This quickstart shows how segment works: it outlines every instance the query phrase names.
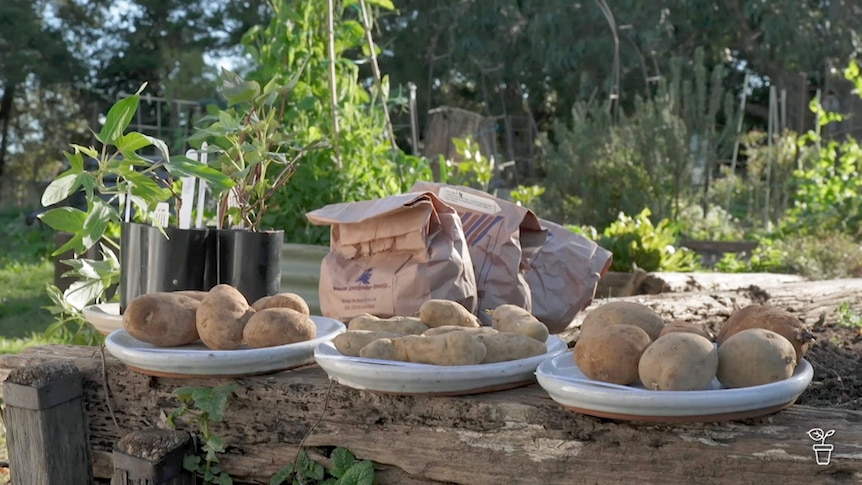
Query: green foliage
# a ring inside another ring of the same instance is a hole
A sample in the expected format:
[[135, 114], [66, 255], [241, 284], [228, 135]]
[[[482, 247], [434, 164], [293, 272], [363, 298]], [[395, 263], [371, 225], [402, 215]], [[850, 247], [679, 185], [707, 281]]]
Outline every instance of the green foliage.
[[327, 471], [324, 467], [310, 459], [308, 455], [304, 450], [299, 453], [295, 464], [288, 464], [276, 473], [270, 480], [270, 485], [279, 485], [283, 484], [300, 485], [318, 484], [323, 485], [374, 485], [374, 472], [373, 463], [367, 460], [358, 461], [349, 450], [338, 447], [333, 450], [330, 458], [332, 462], [332, 468]]
[[186, 456], [184, 460], [184, 468], [199, 475], [206, 484], [231, 485], [233, 481], [229, 474], [221, 470], [219, 454], [226, 452], [223, 440], [212, 432], [211, 427], [212, 423], [219, 422], [223, 420], [228, 399], [235, 389], [236, 385], [225, 385], [214, 387], [185, 387], [179, 388], [174, 391], [180, 402], [180, 407], [171, 412], [168, 418], [168, 425], [176, 429], [176, 419], [191, 418], [192, 422], [196, 425], [201, 436], [201, 450], [205, 456], [193, 455]]
[[842, 302], [837, 309], [838, 321], [838, 325], [842, 327], [849, 328], [862, 329], [862, 315], [852, 309], [848, 302]]
[[510, 197], [512, 201], [524, 207], [532, 207], [535, 201], [536, 201], [544, 194], [546, 189], [544, 187], [537, 185], [533, 185], [529, 186], [519, 185], [516, 189], [510, 192]]
[[226, 69], [222, 70], [223, 92], [229, 106], [201, 120], [210, 124], [200, 129], [189, 141], [200, 146], [206, 139], [213, 144], [206, 151], [213, 151], [216, 156], [207, 158], [209, 163], [232, 181], [232, 185], [216, 192], [219, 208], [218, 227], [246, 227], [254, 231], [258, 230], [268, 208], [269, 199], [290, 181], [301, 158], [308, 152], [327, 145], [320, 137], [301, 144], [296, 134], [289, 131], [291, 127], [282, 123], [287, 107], [301, 111], [301, 107], [289, 103], [291, 92], [298, 82], [304, 66], [300, 67], [288, 80], [281, 80], [281, 72], [268, 80], [263, 87], [256, 81], [246, 80]]
[[841, 142], [820, 140], [818, 135], [811, 134], [800, 141], [803, 147], [810, 143], [820, 145], [819, 155], [801, 168], [795, 171], [793, 175], [796, 188], [793, 207], [788, 210], [786, 216], [781, 222], [781, 231], [786, 234], [816, 234], [823, 231], [836, 231], [850, 234], [858, 239], [862, 237], [862, 174], [862, 148], [855, 139], [848, 138]]
[[744, 239], [745, 233], [740, 221], [726, 212], [722, 207], [715, 205], [709, 207], [706, 214], [704, 214], [702, 205], [686, 204], [681, 209], [677, 219], [680, 227], [680, 231], [687, 239], [702, 240], [732, 241]]
[[716, 270], [726, 272], [770, 272], [792, 274], [797, 274], [813, 280], [844, 278], [856, 278], [862, 276], [862, 249], [852, 236], [836, 232], [821, 231], [816, 235], [804, 235], [763, 237], [758, 239], [759, 245], [751, 254], [750, 260], [746, 261], [727, 254], [716, 266]]
[[746, 157], [747, 173], [745, 181], [745, 189], [747, 210], [744, 217], [751, 221], [760, 221], [759, 225], [766, 226], [782, 219], [793, 202], [794, 193], [797, 189], [798, 183], [793, 172], [815, 154], [810, 150], [801, 150], [795, 133], [789, 131], [775, 136], [770, 147], [767, 133], [760, 131], [752, 131], [742, 136], [743, 149]]
[[[65, 295], [56, 286], [48, 284], [47, 291], [52, 303], [46, 309], [54, 316], [54, 321], [45, 331], [42, 338], [67, 344], [78, 345], [101, 345], [104, 341], [104, 336], [98, 331], [84, 318], [78, 303], [73, 303], [75, 299], [80, 298], [81, 292], [72, 292]], [[97, 286], [92, 284], [91, 288]]]
[[546, 192], [541, 201], [548, 218], [571, 224], [583, 224], [604, 227], [613, 222], [619, 212], [635, 213], [646, 207], [658, 218], [668, 218], [675, 221], [681, 207], [689, 200], [695, 200], [710, 162], [723, 157], [729, 151], [731, 135], [728, 126], [717, 122], [718, 116], [733, 117], [732, 99], [721, 87], [723, 68], [717, 65], [710, 72], [705, 66], [702, 52], [698, 51], [689, 68], [687, 60], [675, 59], [670, 77], [661, 83], [656, 94], [649, 98], [636, 97], [630, 114], [622, 113], [616, 120], [607, 104], [576, 103], [572, 110], [571, 125], [557, 122], [552, 128], [553, 138], [545, 137], [540, 141], [545, 149]]
[[692, 271], [698, 268], [698, 257], [694, 252], [686, 248], [675, 248], [678, 231], [666, 218], [655, 225], [651, 222], [649, 209], [644, 209], [638, 215], [633, 217], [620, 213], [617, 220], [606, 228], [595, 240], [599, 245], [613, 253], [613, 260], [610, 270], [624, 272], [633, 271], [636, 267], [648, 272], [655, 271]]
[[[360, 81], [359, 63], [367, 59], [351, 59], [349, 55], [362, 53], [365, 46], [364, 28], [357, 18], [357, 3], [334, 1], [337, 111], [339, 131], [337, 137], [332, 111], [327, 101], [330, 97], [326, 10], [319, 2], [311, 0], [292, 1], [274, 0], [272, 21], [268, 25], [252, 28], [242, 42], [258, 66], [246, 78], [261, 81], [280, 75], [287, 77], [305, 67], [293, 90], [285, 98], [287, 105], [281, 122], [287, 131], [296, 135], [297, 144], [305, 144], [323, 138], [331, 141], [332, 146], [309, 153], [297, 167], [289, 184], [274, 193], [264, 224], [284, 229], [287, 242], [325, 244], [329, 237], [329, 227], [310, 225], [305, 216], [306, 212], [333, 203], [379, 198], [408, 190], [417, 179], [430, 179], [430, 169], [424, 161], [394, 148], [387, 137], [382, 100], [368, 92]], [[378, 7], [386, 8], [385, 2], [377, 2]]]
[[492, 160], [486, 157], [481, 153], [479, 144], [469, 137], [464, 139], [454, 137], [452, 141], [460, 160], [445, 160], [447, 170], [441, 171], [441, 182], [470, 187], [486, 192], [490, 192], [490, 185], [494, 175], [495, 168]]

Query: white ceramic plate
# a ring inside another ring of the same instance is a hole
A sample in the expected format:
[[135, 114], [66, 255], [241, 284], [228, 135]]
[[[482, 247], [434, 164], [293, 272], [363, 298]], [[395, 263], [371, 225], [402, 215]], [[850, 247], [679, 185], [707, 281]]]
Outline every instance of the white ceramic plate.
[[209, 350], [199, 341], [191, 345], [167, 348], [154, 346], [134, 338], [124, 329], [114, 331], [106, 338], [105, 345], [112, 355], [134, 370], [150, 375], [172, 377], [217, 376], [237, 376], [254, 375], [275, 372], [313, 363], [315, 347], [345, 330], [345, 325], [337, 320], [319, 316], [310, 316], [317, 327], [317, 337], [308, 341], [273, 347], [257, 349], [242, 347], [236, 350], [224, 351]]
[[539, 356], [500, 363], [460, 366], [445, 366], [409, 363], [344, 356], [329, 342], [322, 343], [315, 351], [315, 358], [318, 364], [330, 377], [340, 384], [358, 389], [400, 394], [423, 394], [446, 395], [471, 394], [494, 391], [521, 386], [535, 381], [534, 372], [542, 361], [567, 350], [566, 343], [552, 334], [546, 342], [548, 352]]
[[565, 352], [547, 360], [538, 366], [536, 374], [539, 385], [546, 390], [552, 399], [566, 407], [581, 413], [601, 417], [629, 420], [670, 422], [695, 421], [722, 421], [746, 418], [770, 414], [791, 405], [808, 386], [813, 377], [813, 369], [809, 362], [803, 359], [789, 379], [764, 385], [734, 389], [725, 389], [714, 379], [711, 389], [700, 391], [652, 391], [639, 386], [620, 386], [590, 379], [583, 374], [575, 362], [572, 352]]
[[102, 334], [108, 335], [114, 331], [123, 328], [122, 316], [119, 313], [119, 303], [104, 303], [86, 306], [81, 310], [86, 320]]

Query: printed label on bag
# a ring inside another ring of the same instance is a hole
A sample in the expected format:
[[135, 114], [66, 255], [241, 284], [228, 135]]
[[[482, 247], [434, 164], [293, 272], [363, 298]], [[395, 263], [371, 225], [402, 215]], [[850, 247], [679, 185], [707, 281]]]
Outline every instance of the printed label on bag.
[[358, 277], [351, 271], [345, 271], [350, 277], [341, 279], [331, 287], [331, 293], [339, 302], [344, 314], [341, 318], [354, 316], [361, 313], [368, 313], [379, 316], [384, 315], [389, 316], [394, 315], [394, 303], [392, 290], [395, 278], [385, 272], [381, 274], [376, 272], [372, 266], [363, 268], [349, 268], [359, 272]]
[[438, 198], [447, 203], [469, 209], [486, 214], [495, 214], [502, 210], [495, 200], [469, 193], [450, 187], [441, 187], [438, 194]]

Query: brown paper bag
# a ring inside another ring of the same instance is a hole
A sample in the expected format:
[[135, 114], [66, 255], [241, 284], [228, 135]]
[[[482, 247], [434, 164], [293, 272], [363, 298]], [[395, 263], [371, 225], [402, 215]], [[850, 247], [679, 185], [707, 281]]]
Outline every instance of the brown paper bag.
[[485, 312], [503, 304], [514, 304], [531, 311], [531, 292], [524, 273], [531, 269], [529, 261], [545, 242], [546, 232], [533, 212], [525, 208], [472, 188], [427, 182], [417, 182], [411, 190], [435, 192], [442, 201], [456, 209], [461, 217], [464, 233], [468, 243], [476, 277], [478, 292], [478, 315], [484, 324], [490, 325], [490, 316]]
[[357, 314], [368, 313], [381, 317], [418, 315], [419, 306], [431, 297], [459, 302], [472, 312], [476, 312], [477, 290], [473, 267], [460, 219], [454, 209], [443, 203], [431, 192], [414, 192], [373, 200], [329, 205], [306, 214], [309, 221], [318, 225], [331, 225], [330, 253], [322, 260], [319, 291], [321, 312], [325, 316], [346, 322]]
[[612, 253], [589, 239], [553, 222], [540, 219], [541, 224], [548, 230], [546, 242], [530, 261], [532, 271], [526, 272], [526, 279], [530, 287], [532, 299], [532, 313], [547, 326], [551, 333], [559, 333], [566, 329], [572, 322], [577, 314], [592, 302], [599, 279], [606, 273], [612, 262]]

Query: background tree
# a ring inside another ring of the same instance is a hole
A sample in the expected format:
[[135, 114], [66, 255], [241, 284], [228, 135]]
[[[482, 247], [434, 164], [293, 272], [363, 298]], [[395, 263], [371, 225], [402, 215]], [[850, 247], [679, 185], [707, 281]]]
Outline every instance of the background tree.
[[[62, 19], [82, 19], [86, 7], [79, 7], [75, 2], [54, 2], [50, 0], [8, 0], [0, 4], [0, 88], [2, 92], [0, 99], [0, 178], [4, 175], [7, 165], [7, 156], [10, 151], [22, 152], [22, 136], [13, 130], [19, 112], [16, 108], [36, 111], [37, 107], [15, 101], [32, 100], [31, 93], [40, 92], [50, 98], [53, 88], [64, 97], [73, 93], [73, 89], [86, 71], [80, 60], [75, 57], [67, 36], [72, 30], [64, 30]], [[68, 111], [50, 113], [61, 116], [53, 121], [62, 123], [63, 118], [74, 117], [74, 103], [67, 104]], [[33, 125], [16, 124], [30, 130]], [[41, 126], [46, 119], [37, 116]]]
[[453, 105], [492, 115], [530, 112], [541, 129], [557, 117], [567, 117], [574, 102], [610, 98], [615, 91], [620, 95], [620, 108], [630, 111], [637, 97], [655, 94], [658, 80], [669, 75], [671, 58], [693, 59], [696, 47], [704, 48], [707, 71], [719, 63], [728, 66], [724, 82], [727, 89], [740, 93], [745, 72], [752, 74], [754, 92], [747, 107], [752, 123], [765, 123], [769, 100], [764, 94], [771, 84], [787, 91], [787, 119], [797, 131], [811, 121], [803, 118], [814, 90], [826, 86], [831, 68], [843, 66], [859, 47], [858, 33], [862, 28], [862, 5], [855, 1], [737, 0], [726, 2], [695, 0], [661, 0], [653, 2], [630, 0], [572, 2], [564, 0], [491, 0], [482, 2], [405, 0], [397, 2], [398, 14], [381, 19], [381, 41], [389, 55], [383, 57], [383, 70], [389, 73], [395, 86], [412, 82], [418, 85], [420, 113], [441, 105]]

